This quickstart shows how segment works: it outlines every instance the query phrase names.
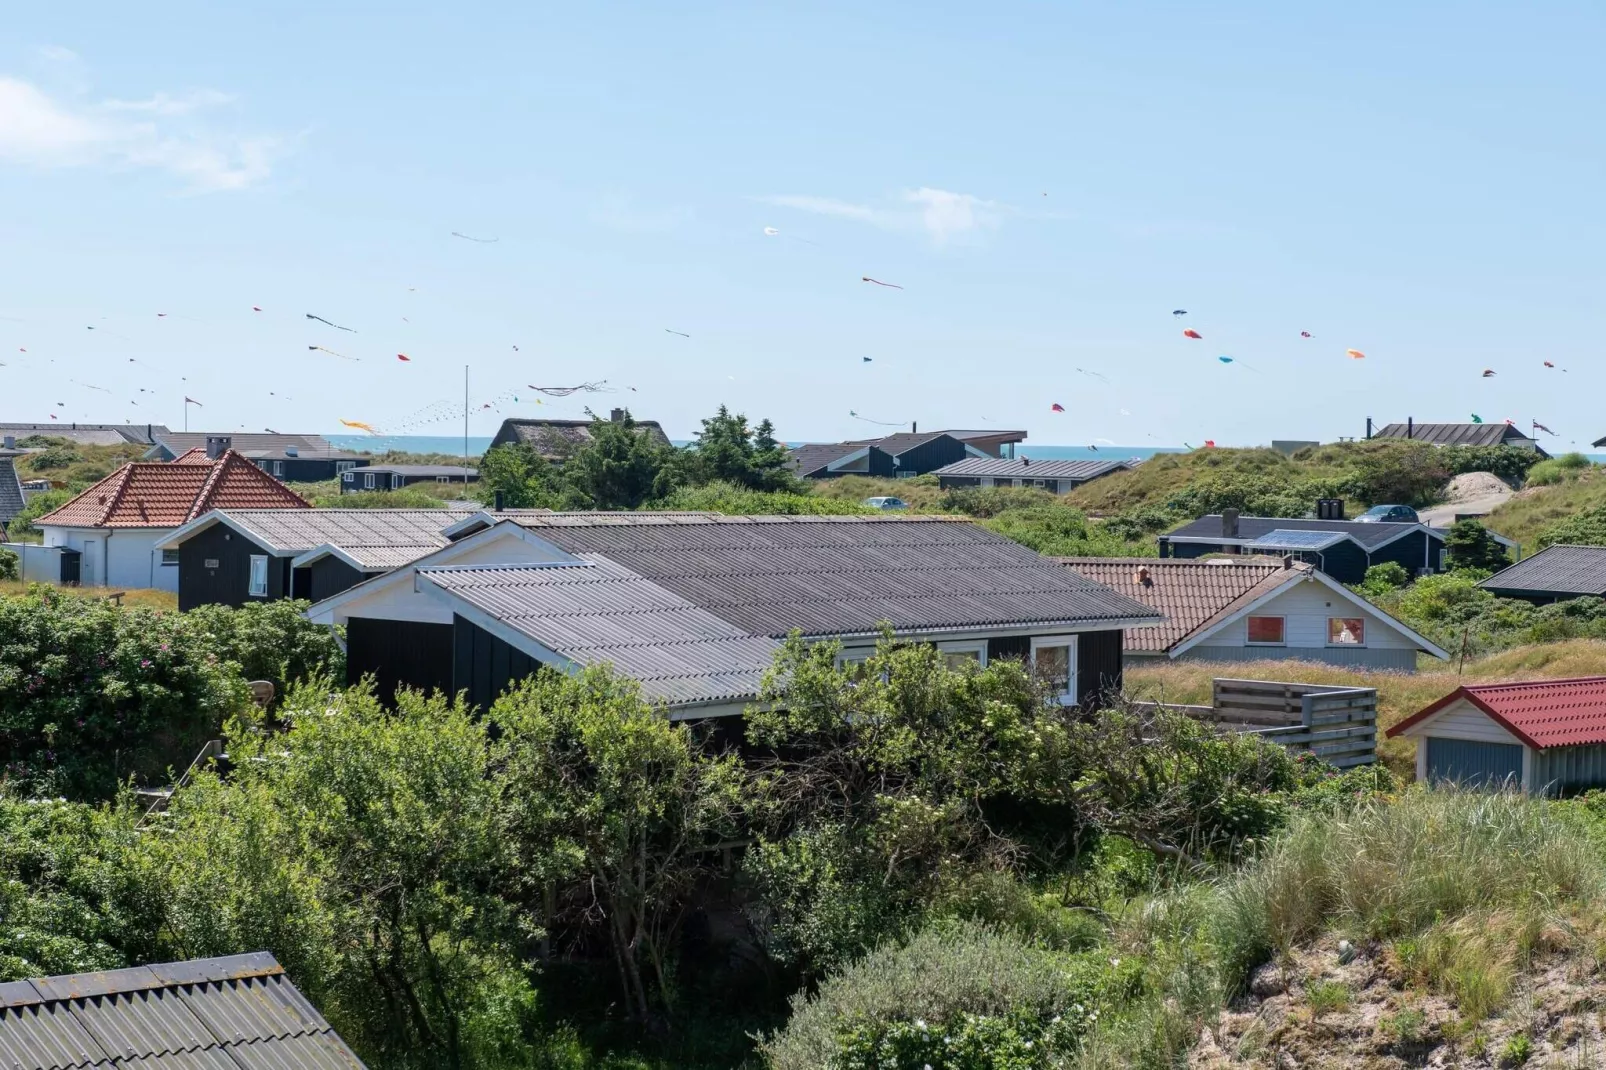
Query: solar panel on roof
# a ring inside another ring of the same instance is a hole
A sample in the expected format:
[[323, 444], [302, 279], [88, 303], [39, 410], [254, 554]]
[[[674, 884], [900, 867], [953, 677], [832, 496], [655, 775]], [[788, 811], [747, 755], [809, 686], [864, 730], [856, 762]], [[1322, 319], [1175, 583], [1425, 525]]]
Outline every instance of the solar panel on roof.
[[1343, 537], [1342, 533], [1318, 530], [1275, 529], [1245, 544], [1248, 548], [1291, 549], [1319, 549]]

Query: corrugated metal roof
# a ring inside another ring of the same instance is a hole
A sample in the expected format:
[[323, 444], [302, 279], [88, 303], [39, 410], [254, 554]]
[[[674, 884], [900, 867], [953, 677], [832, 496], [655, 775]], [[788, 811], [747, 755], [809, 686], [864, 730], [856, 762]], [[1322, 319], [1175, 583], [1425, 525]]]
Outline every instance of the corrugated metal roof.
[[368, 465], [360, 470], [364, 472], [398, 474], [410, 477], [428, 477], [449, 476], [461, 480], [465, 473], [474, 478], [478, 478], [478, 468], [453, 465], [416, 465], [404, 464], [386, 465]]
[[933, 474], [939, 476], [966, 476], [1041, 479], [1066, 479], [1086, 481], [1129, 468], [1125, 460], [1038, 460], [970, 457], [938, 469]]
[[1465, 699], [1531, 747], [1542, 749], [1563, 746], [1606, 743], [1606, 676], [1581, 678], [1463, 686], [1389, 729], [1387, 735], [1394, 737], [1418, 724], [1457, 700]]
[[[1188, 538], [1237, 544], [1246, 543], [1278, 530], [1321, 531], [1340, 533], [1348, 536], [1364, 547], [1370, 549], [1419, 526], [1407, 523], [1372, 523], [1294, 518], [1239, 517], [1237, 537], [1225, 537], [1222, 533], [1222, 517], [1218, 514], [1211, 514], [1184, 525], [1166, 534], [1162, 538]], [[1443, 535], [1434, 530], [1433, 536], [1442, 540]]]
[[23, 510], [25, 503], [20, 480], [15, 468], [13, 455], [5, 451], [0, 451], [0, 527]]
[[1057, 565], [1033, 551], [961, 518], [862, 516], [753, 516], [618, 514], [581, 519], [570, 514], [522, 515], [511, 519], [573, 554], [600, 554], [753, 635], [784, 636], [795, 628], [810, 636], [870, 634], [886, 620], [898, 631], [909, 632], [1159, 618], [1152, 610]]
[[257, 953], [88, 974], [68, 975], [0, 985], [0, 1068], [38, 1070], [132, 1065], [191, 1070], [238, 1070], [239, 1066], [313, 1070], [352, 1070], [363, 1065], [310, 1003], [293, 986], [270, 954]]
[[1479, 587], [1500, 591], [1520, 591], [1540, 594], [1606, 596], [1606, 547], [1557, 544], [1550, 546], [1480, 582]]
[[[445, 528], [475, 514], [478, 509], [307, 509], [221, 510], [232, 521], [251, 533], [252, 539], [268, 549], [286, 553], [300, 552], [329, 543], [351, 553], [355, 548], [411, 547], [438, 548], [449, 542], [440, 532]], [[416, 559], [421, 553], [407, 558], [400, 563]]]
[[638, 681], [649, 701], [671, 705], [747, 699], [754, 696], [779, 644], [772, 639], [751, 635], [599, 554], [579, 554], [585, 565], [537, 565], [418, 569], [422, 578], [558, 654], [583, 665], [610, 663], [622, 674]]
[[184, 432], [163, 431], [154, 435], [156, 443], [176, 456], [194, 448], [205, 448], [208, 438], [227, 438], [231, 449], [242, 451], [249, 450], [281, 451], [287, 446], [295, 446], [302, 457], [315, 457], [327, 453], [343, 455], [347, 452], [336, 448], [321, 434], [290, 434], [231, 432]]
[[795, 447], [789, 450], [786, 457], [788, 464], [800, 474], [805, 476], [825, 468], [835, 461], [866, 448], [865, 444], [848, 442], [824, 444], [806, 444]]
[[[1497, 446], [1510, 439], [1529, 438], [1513, 426], [1503, 423], [1418, 423], [1409, 426], [1409, 437], [1414, 440], [1439, 445]], [[1408, 427], [1407, 423], [1392, 423], [1374, 433], [1375, 438], [1407, 438]]]
[[1166, 621], [1158, 626], [1126, 630], [1123, 645], [1128, 652], [1164, 653], [1203, 628], [1311, 570], [1310, 566], [1298, 563], [1286, 570], [1280, 561], [1204, 561], [1192, 559], [1101, 558], [1053, 558], [1090, 580], [1096, 581], [1165, 615]]

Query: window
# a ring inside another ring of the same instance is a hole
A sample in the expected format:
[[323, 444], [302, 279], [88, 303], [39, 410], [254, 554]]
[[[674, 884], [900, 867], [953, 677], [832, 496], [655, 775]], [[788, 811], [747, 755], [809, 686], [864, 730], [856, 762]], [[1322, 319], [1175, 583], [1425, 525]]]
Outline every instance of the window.
[[1073, 703], [1076, 699], [1076, 682], [1077, 642], [1076, 637], [1052, 637], [1031, 639], [1031, 654], [1034, 675], [1048, 686], [1051, 694], [1055, 696], [1063, 703]]
[[352, 461], [335, 461], [335, 471], [338, 473], [347, 473], [356, 466], [356, 462]]
[[273, 475], [277, 477], [282, 477], [284, 474], [284, 462], [277, 460], [273, 462]]
[[161, 551], [161, 565], [166, 566], [175, 566], [179, 564], [179, 550], [175, 549], [165, 549]]
[[341, 473], [342, 482], [350, 484], [355, 482], [353, 471], [347, 470]]
[[1449, 570], [1449, 549], [1441, 547], [1438, 552], [1438, 570], [1442, 572]]
[[995, 477], [992, 482], [994, 487], [1014, 487], [1014, 479], [1008, 478]]
[[1280, 616], [1249, 616], [1247, 620], [1247, 642], [1252, 645], [1283, 645], [1285, 641], [1285, 618]]
[[1359, 618], [1333, 617], [1328, 619], [1328, 645], [1339, 646], [1364, 646], [1365, 619]]
[[399, 474], [392, 474], [391, 479], [391, 489], [398, 489], [402, 487], [404, 483], [404, 477]]
[[250, 565], [248, 595], [258, 597], [266, 597], [267, 593], [268, 559], [267, 555], [250, 555], [249, 561]]
[[987, 660], [987, 645], [985, 641], [938, 643], [938, 649], [946, 666], [951, 669], [960, 670], [966, 667], [980, 667], [985, 665]]
[[364, 488], [368, 490], [373, 490], [375, 487], [375, 474], [370, 472], [368, 473], [364, 473]]
[[451, 481], [451, 477], [446, 475], [438, 475], [435, 477], [437, 483], [444, 484], [449, 484]]

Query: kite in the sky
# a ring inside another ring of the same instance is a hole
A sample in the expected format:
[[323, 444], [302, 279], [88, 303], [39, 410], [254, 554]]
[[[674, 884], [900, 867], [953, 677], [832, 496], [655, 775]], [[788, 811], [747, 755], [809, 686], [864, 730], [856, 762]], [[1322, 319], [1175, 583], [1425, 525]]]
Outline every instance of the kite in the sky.
[[1483, 418], [1479, 415], [1475, 413], [1471, 414], [1471, 422], [1474, 424], [1483, 424], [1484, 422]]
[[665, 328], [666, 333], [689, 339], [692, 337], [687, 333], [678, 331], [671, 329]]
[[1174, 317], [1179, 317], [1187, 315], [1187, 310], [1183, 309], [1176, 309], [1171, 312]]
[[1094, 452], [1098, 452], [1098, 448], [1097, 445], [1089, 444], [1088, 449]]
[[1081, 374], [1099, 379], [1107, 383], [1111, 381], [1108, 378], [1100, 373], [1083, 369], [1078, 367], [1074, 370]]
[[1537, 430], [1543, 431], [1554, 436], [1557, 434], [1555, 432], [1543, 424], [1535, 420], [1532, 423], [1533, 428]]
[[874, 359], [864, 355], [861, 359], [861, 363], [871, 363]]
[[405, 362], [411, 362], [411, 358], [404, 354], [398, 353], [397, 356], [398, 360]]
[[1213, 439], [1206, 439], [1204, 443], [1205, 448], [1215, 448], [1216, 444]]
[[1365, 359], [1365, 354], [1361, 350], [1350, 348], [1352, 349], [1346, 349], [1346, 355], [1353, 359]]
[[486, 239], [474, 237], [455, 231], [450, 234], [455, 237], [473, 242], [486, 244], [499, 242], [499, 238], [494, 238]]
[[529, 389], [554, 397], [566, 397], [579, 392], [607, 392], [606, 380], [592, 383], [584, 383], [571, 387], [541, 387], [531, 384], [527, 384]]
[[356, 361], [361, 359], [348, 356], [319, 345], [310, 345], [307, 347], [309, 351], [319, 351], [344, 359]]
[[1222, 364], [1229, 364], [1233, 363], [1234, 359], [1233, 357], [1222, 355], [1217, 358]]
[[905, 422], [891, 422], [874, 420], [863, 416], [859, 414], [854, 410], [850, 410], [850, 417], [869, 423], [881, 426], [896, 427], [901, 427], [905, 426]]
[[341, 419], [338, 421], [344, 426], [363, 430], [371, 434], [377, 435], [381, 433], [370, 424], [358, 421], [352, 421]]
[[865, 275], [860, 281], [876, 284], [876, 285], [889, 288], [904, 289], [901, 285], [884, 282]]
[[1202, 335], [1194, 329], [1185, 329], [1182, 333], [1184, 337], [1196, 340], [1202, 340]]
[[1492, 369], [1484, 369], [1481, 374], [1481, 377], [1487, 378], [1496, 376], [1496, 372]]
[[1057, 413], [1063, 413], [1066, 411], [1063, 405], [1056, 402], [1051, 405], [1051, 411]]
[[767, 236], [778, 236], [780, 233], [778, 229], [770, 226], [763, 227], [763, 233]]
[[259, 306], [252, 306], [252, 310], [255, 312], [261, 312], [264, 310]]
[[72, 379], [70, 382], [88, 389], [104, 392], [109, 394], [113, 392], [108, 389]]
[[1306, 331], [1301, 331], [1300, 334], [1301, 338], [1310, 339], [1314, 336], [1310, 332]]
[[353, 329], [342, 326], [334, 323], [320, 316], [309, 313], [305, 315], [307, 319], [317, 321], [338, 329], [352, 333], [358, 333]]

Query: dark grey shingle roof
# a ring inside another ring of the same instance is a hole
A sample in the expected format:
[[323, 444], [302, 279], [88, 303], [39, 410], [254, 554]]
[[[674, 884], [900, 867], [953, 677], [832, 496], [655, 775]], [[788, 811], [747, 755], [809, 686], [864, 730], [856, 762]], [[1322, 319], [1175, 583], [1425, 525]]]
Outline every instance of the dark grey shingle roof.
[[190, 449], [206, 447], [208, 438], [221, 437], [230, 439], [230, 447], [238, 452], [264, 451], [264, 456], [281, 456], [285, 447], [296, 447], [301, 459], [313, 459], [326, 456], [345, 458], [352, 456], [349, 451], [337, 449], [321, 435], [232, 432], [179, 432], [163, 431], [155, 434], [156, 443], [175, 456], [181, 455]]
[[976, 476], [1039, 479], [1066, 479], [1085, 481], [1126, 469], [1130, 466], [1123, 460], [1037, 460], [970, 457], [938, 469], [933, 474], [940, 476]]
[[[1222, 536], [1222, 519], [1217, 513], [1200, 518], [1160, 537], [1163, 538], [1191, 538], [1216, 542], [1244, 543], [1263, 537], [1276, 530], [1325, 531], [1347, 534], [1363, 547], [1371, 549], [1420, 526], [1406, 523], [1360, 523], [1352, 521], [1340, 521], [1288, 518], [1240, 517], [1237, 538], [1227, 539]], [[1442, 540], [1443, 533], [1430, 528], [1433, 537]]]
[[809, 636], [872, 634], [884, 620], [903, 633], [1046, 624], [1074, 625], [1159, 618], [1152, 610], [1057, 565], [1033, 551], [963, 519], [933, 517], [695, 516], [655, 519], [649, 514], [621, 514], [619, 521], [594, 516], [584, 524], [552, 513], [509, 518], [573, 554], [599, 554], [753, 635], [783, 636], [796, 629]]
[[235, 1070], [241, 1067], [278, 1067], [311, 1070], [359, 1070], [363, 1065], [312, 1005], [294, 988], [270, 953], [242, 955], [0, 984], [0, 1067], [61, 1068], [124, 1066]]
[[853, 444], [858, 447], [873, 445], [895, 458], [910, 450], [942, 437], [946, 437], [948, 433], [944, 431], [930, 432], [900, 432], [873, 439], [861, 440]]
[[866, 448], [862, 443], [827, 443], [825, 444], [806, 444], [790, 449], [787, 454], [788, 464], [800, 474], [807, 475], [821, 469], [843, 457]]
[[1606, 595], [1606, 547], [1557, 544], [1550, 546], [1480, 582], [1479, 587], [1500, 591], [1522, 591], [1568, 595]]
[[447, 544], [443, 529], [475, 514], [475, 509], [320, 509], [301, 509], [221, 510], [229, 519], [251, 533], [251, 538], [266, 549], [283, 554], [299, 553], [324, 544], [332, 544], [345, 549], [357, 547], [421, 547], [419, 553], [409, 560]]
[[[1516, 428], [1502, 422], [1481, 424], [1467, 423], [1418, 423], [1410, 426], [1410, 437], [1414, 440], [1440, 445], [1499, 446], [1509, 438], [1528, 438]], [[1408, 425], [1404, 423], [1392, 423], [1373, 434], [1378, 438], [1406, 438]]]
[[16, 471], [13, 452], [0, 450], [0, 527], [5, 524], [22, 511], [25, 503], [20, 480]]
[[582, 554], [585, 564], [420, 568], [419, 576], [549, 649], [583, 665], [610, 663], [622, 674], [640, 682], [644, 696], [654, 703], [677, 705], [745, 699], [754, 696], [779, 644], [773, 639], [751, 635], [599, 554]]
[[456, 465], [411, 465], [407, 464], [389, 465], [380, 464], [363, 467], [362, 472], [399, 474], [405, 477], [415, 477], [432, 478], [440, 476], [447, 476], [461, 480], [465, 473], [474, 478], [478, 478], [478, 469]]

